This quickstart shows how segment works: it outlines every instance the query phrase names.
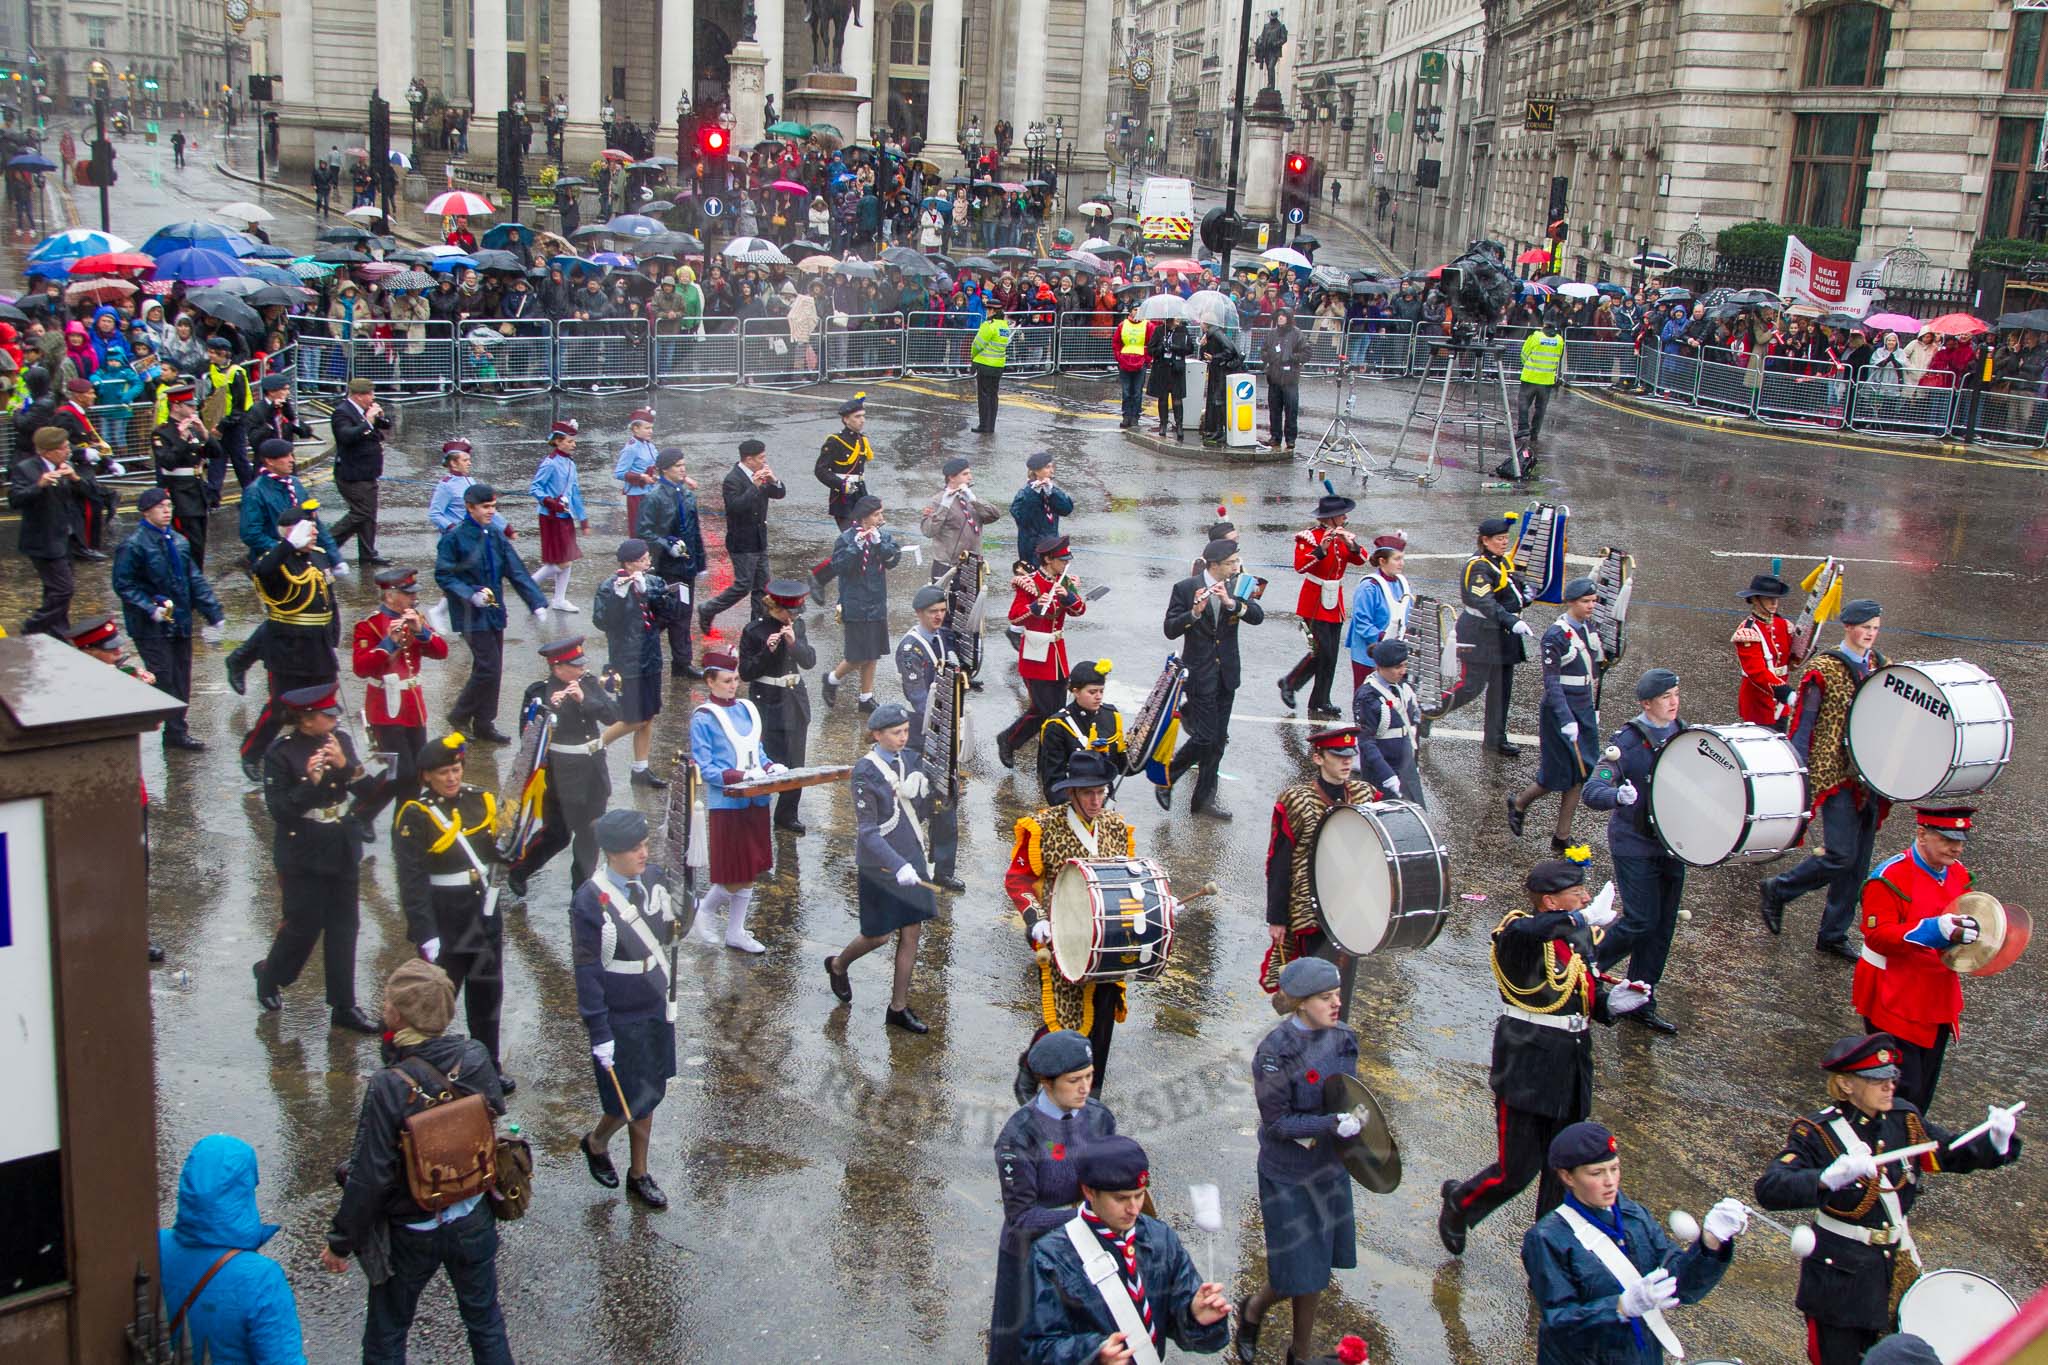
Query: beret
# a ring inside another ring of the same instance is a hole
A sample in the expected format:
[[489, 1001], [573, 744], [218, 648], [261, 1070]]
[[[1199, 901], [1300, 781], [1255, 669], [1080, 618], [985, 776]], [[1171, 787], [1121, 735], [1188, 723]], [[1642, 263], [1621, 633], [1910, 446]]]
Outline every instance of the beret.
[[1848, 602], [1842, 608], [1840, 618], [1843, 625], [1863, 625], [1881, 616], [1881, 607], [1879, 601], [1872, 599], [1856, 599]]
[[461, 734], [451, 732], [427, 743], [420, 750], [417, 762], [418, 769], [423, 772], [441, 769], [462, 761], [466, 753], [466, 744]]
[[1557, 1134], [1549, 1146], [1546, 1164], [1553, 1169], [1572, 1169], [1580, 1166], [1604, 1162], [1618, 1155], [1618, 1142], [1610, 1130], [1597, 1122], [1583, 1121], [1569, 1126]]
[[967, 471], [971, 467], [971, 463], [967, 458], [956, 456], [946, 460], [942, 467], [942, 475], [949, 479]]
[[1332, 963], [1320, 957], [1301, 957], [1288, 962], [1279, 974], [1279, 990], [1298, 1001], [1329, 990], [1338, 989], [1342, 983], [1339, 969]]
[[1479, 536], [1488, 537], [1509, 533], [1513, 526], [1513, 520], [1505, 516], [1496, 516], [1482, 521], [1477, 528]]
[[927, 585], [918, 589], [912, 600], [913, 611], [921, 612], [929, 608], [943, 604], [947, 599], [945, 590], [931, 585]]
[[473, 505], [496, 500], [497, 495], [496, 490], [488, 483], [476, 482], [465, 488], [463, 496], [465, 505]]
[[856, 501], [851, 510], [852, 516], [857, 520], [881, 510], [883, 506], [881, 499], [871, 494], [865, 494]]
[[1680, 679], [1677, 673], [1667, 668], [1655, 667], [1642, 672], [1635, 687], [1636, 696], [1639, 701], [1648, 701], [1664, 695], [1680, 685]]
[[675, 447], [666, 447], [659, 451], [655, 464], [658, 470], [667, 469], [684, 462], [686, 457], [684, 452], [680, 449]]
[[1236, 541], [1223, 538], [1219, 538], [1209, 542], [1203, 551], [1203, 559], [1210, 565], [1219, 565], [1240, 552], [1240, 547]]
[[616, 550], [617, 561], [622, 565], [650, 554], [648, 543], [636, 537], [620, 542]]
[[1050, 1031], [1032, 1044], [1026, 1055], [1026, 1063], [1033, 1075], [1043, 1078], [1057, 1077], [1092, 1066], [1092, 1048], [1087, 1036], [1070, 1029]]
[[296, 455], [296, 448], [292, 442], [279, 438], [271, 438], [263, 441], [257, 446], [256, 455], [262, 461]]
[[62, 427], [46, 426], [37, 429], [34, 436], [34, 444], [37, 451], [43, 453], [53, 451], [68, 443], [68, 434]]
[[595, 821], [594, 832], [601, 849], [608, 853], [620, 853], [632, 850], [648, 838], [649, 828], [646, 818], [637, 810], [619, 809], [606, 812]]
[[1407, 661], [1410, 655], [1410, 648], [1404, 640], [1390, 638], [1377, 641], [1369, 650], [1370, 656], [1376, 664], [1385, 667], [1392, 667]]
[[1049, 451], [1037, 451], [1026, 458], [1027, 469], [1035, 471], [1050, 467], [1054, 462], [1054, 456]]
[[138, 496], [137, 507], [139, 511], [146, 512], [155, 506], [168, 500], [170, 495], [167, 490], [160, 487], [152, 487], [145, 490]]
[[868, 729], [873, 732], [909, 724], [913, 718], [909, 708], [900, 702], [884, 702], [870, 713], [867, 719]]
[[1563, 600], [1567, 602], [1590, 596], [1596, 596], [1598, 591], [1597, 585], [1591, 577], [1579, 576], [1568, 581], [1564, 586], [1562, 593]]
[[1080, 661], [1071, 667], [1068, 683], [1070, 690], [1092, 685], [1100, 685], [1106, 683], [1108, 674], [1112, 671], [1112, 661], [1105, 659]]
[[1538, 895], [1553, 894], [1583, 885], [1585, 878], [1585, 867], [1580, 863], [1567, 859], [1546, 859], [1535, 864], [1526, 878], [1525, 885], [1527, 890]]
[[1119, 1135], [1106, 1138], [1087, 1147], [1077, 1162], [1078, 1183], [1093, 1189], [1116, 1192], [1143, 1189], [1149, 1184], [1149, 1162], [1142, 1146], [1133, 1139]]

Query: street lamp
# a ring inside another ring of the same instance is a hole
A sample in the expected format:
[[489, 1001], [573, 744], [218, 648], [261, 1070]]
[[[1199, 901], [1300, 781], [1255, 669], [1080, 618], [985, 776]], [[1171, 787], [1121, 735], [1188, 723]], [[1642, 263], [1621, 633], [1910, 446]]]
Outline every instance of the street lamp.
[[95, 119], [95, 136], [91, 161], [99, 192], [101, 232], [110, 232], [110, 199], [108, 182], [111, 170], [111, 149], [106, 139], [106, 126], [109, 68], [103, 60], [95, 58], [88, 64], [88, 83], [93, 102]]

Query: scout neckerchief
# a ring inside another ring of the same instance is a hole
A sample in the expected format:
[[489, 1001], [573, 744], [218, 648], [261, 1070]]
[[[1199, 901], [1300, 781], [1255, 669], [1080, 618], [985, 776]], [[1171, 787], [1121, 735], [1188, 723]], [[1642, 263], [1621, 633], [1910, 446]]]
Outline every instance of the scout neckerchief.
[[1112, 1234], [1086, 1206], [1063, 1228], [1082, 1264], [1083, 1273], [1101, 1297], [1135, 1365], [1156, 1365], [1160, 1362], [1151, 1306], [1136, 1260], [1135, 1227], [1122, 1235]]
[[[1592, 1222], [1568, 1203], [1559, 1205], [1556, 1211], [1570, 1229], [1581, 1246], [1591, 1253], [1618, 1282], [1624, 1295], [1646, 1277], [1629, 1259], [1615, 1237]], [[1639, 1321], [1655, 1336], [1666, 1352], [1682, 1360], [1684, 1352], [1675, 1334], [1660, 1311], [1653, 1310], [1644, 1314]]]

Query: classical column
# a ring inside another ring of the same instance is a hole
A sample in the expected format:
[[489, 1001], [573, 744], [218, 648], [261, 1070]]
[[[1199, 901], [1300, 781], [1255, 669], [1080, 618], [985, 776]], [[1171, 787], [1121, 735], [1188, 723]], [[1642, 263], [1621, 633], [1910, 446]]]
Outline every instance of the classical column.
[[572, 122], [595, 124], [600, 120], [602, 101], [602, 17], [600, 0], [567, 0], [567, 63], [566, 94], [568, 117]]
[[[284, 94], [288, 102], [310, 110], [317, 104], [313, 73], [313, 0], [280, 0], [278, 71], [284, 78]], [[204, 98], [204, 82], [194, 79], [188, 83], [191, 95], [196, 101]]]
[[[1111, 58], [1110, 7], [1103, 3], [1090, 3], [1085, 6], [1083, 70], [1079, 109], [1079, 126], [1072, 132], [1076, 142], [1074, 157], [1077, 166], [1093, 169], [1106, 165], [1103, 134], [1108, 119], [1109, 71]], [[1079, 187], [1068, 187], [1078, 201]], [[1166, 85], [1162, 73], [1159, 77], [1162, 88]]]
[[474, 15], [472, 108], [473, 118], [470, 134], [472, 156], [478, 155], [477, 148], [489, 149], [495, 145], [495, 116], [507, 107], [507, 20], [505, 0], [471, 0]]
[[1014, 126], [1013, 149], [1022, 149], [1025, 134], [1031, 124], [1044, 119], [1048, 0], [1018, 0], [1018, 22], [1013, 56], [1015, 67], [1015, 97], [1012, 121]]
[[[962, 0], [933, 0], [932, 41], [929, 74], [926, 155], [950, 171], [950, 160], [959, 154], [956, 139], [960, 123], [959, 101], [963, 55], [960, 49], [963, 13]], [[1089, 7], [1103, 9], [1106, 24], [1107, 4], [1097, 4]]]
[[[848, 24], [842, 49], [841, 70], [855, 78], [858, 92], [873, 97], [877, 90], [876, 73], [877, 27], [887, 21], [880, 0], [857, 0], [861, 12], [862, 24], [856, 27]], [[856, 128], [840, 130], [849, 137], [864, 143], [869, 137], [872, 123], [873, 102], [861, 104], [855, 119]], [[886, 124], [886, 110], [881, 110], [881, 119]]]
[[679, 94], [688, 92], [694, 106], [696, 95], [694, 76], [694, 0], [662, 0], [659, 75], [660, 101], [658, 107], [661, 119], [665, 121], [673, 120]]
[[779, 117], [785, 103], [786, 71], [784, 56], [785, 30], [785, 0], [756, 0], [757, 26], [757, 41], [767, 59], [764, 71], [764, 92], [775, 96]]
[[412, 126], [405, 94], [415, 73], [414, 6], [410, 0], [376, 0], [377, 39], [377, 78], [379, 93], [393, 106], [392, 128], [394, 139], [408, 137]]

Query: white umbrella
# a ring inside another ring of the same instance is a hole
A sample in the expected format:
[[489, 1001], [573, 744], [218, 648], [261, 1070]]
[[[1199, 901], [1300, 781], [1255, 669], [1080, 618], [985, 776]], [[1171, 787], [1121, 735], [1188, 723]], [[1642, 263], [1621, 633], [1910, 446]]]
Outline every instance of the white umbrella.
[[467, 191], [451, 190], [438, 195], [427, 203], [422, 210], [427, 216], [455, 216], [464, 217], [493, 215], [496, 211], [490, 200], [479, 194]]
[[749, 264], [789, 264], [788, 258], [773, 242], [757, 237], [738, 237], [729, 242], [721, 251], [722, 256]]
[[417, 249], [420, 253], [428, 256], [437, 257], [456, 255], [468, 255], [462, 248], [454, 244], [442, 243], [428, 245]]
[[236, 201], [220, 207], [216, 212], [216, 217], [252, 224], [274, 221], [274, 215], [262, 207], [246, 201]]
[[1579, 299], [1589, 299], [1597, 297], [1599, 291], [1594, 284], [1578, 281], [1567, 281], [1556, 286], [1557, 292], [1567, 297]]
[[1216, 290], [1200, 290], [1190, 294], [1185, 301], [1187, 319], [1200, 324], [1234, 332], [1239, 326], [1239, 314], [1235, 303], [1228, 295]]
[[1082, 243], [1078, 250], [1090, 252], [1095, 252], [1113, 245], [1109, 240], [1098, 237], [1090, 237]]
[[1076, 207], [1076, 212], [1084, 216], [1100, 215], [1105, 216], [1112, 214], [1114, 210], [1108, 205], [1096, 200], [1090, 200], [1082, 203]]
[[1268, 249], [1260, 254], [1260, 260], [1306, 269], [1312, 265], [1308, 258], [1300, 252], [1292, 248], [1281, 246], [1277, 246]]
[[1155, 294], [1145, 299], [1141, 305], [1139, 315], [1141, 320], [1149, 321], [1185, 318], [1188, 312], [1186, 301], [1176, 294]]
[[383, 210], [374, 204], [355, 206], [345, 211], [344, 217], [366, 221], [372, 221], [383, 217]]

